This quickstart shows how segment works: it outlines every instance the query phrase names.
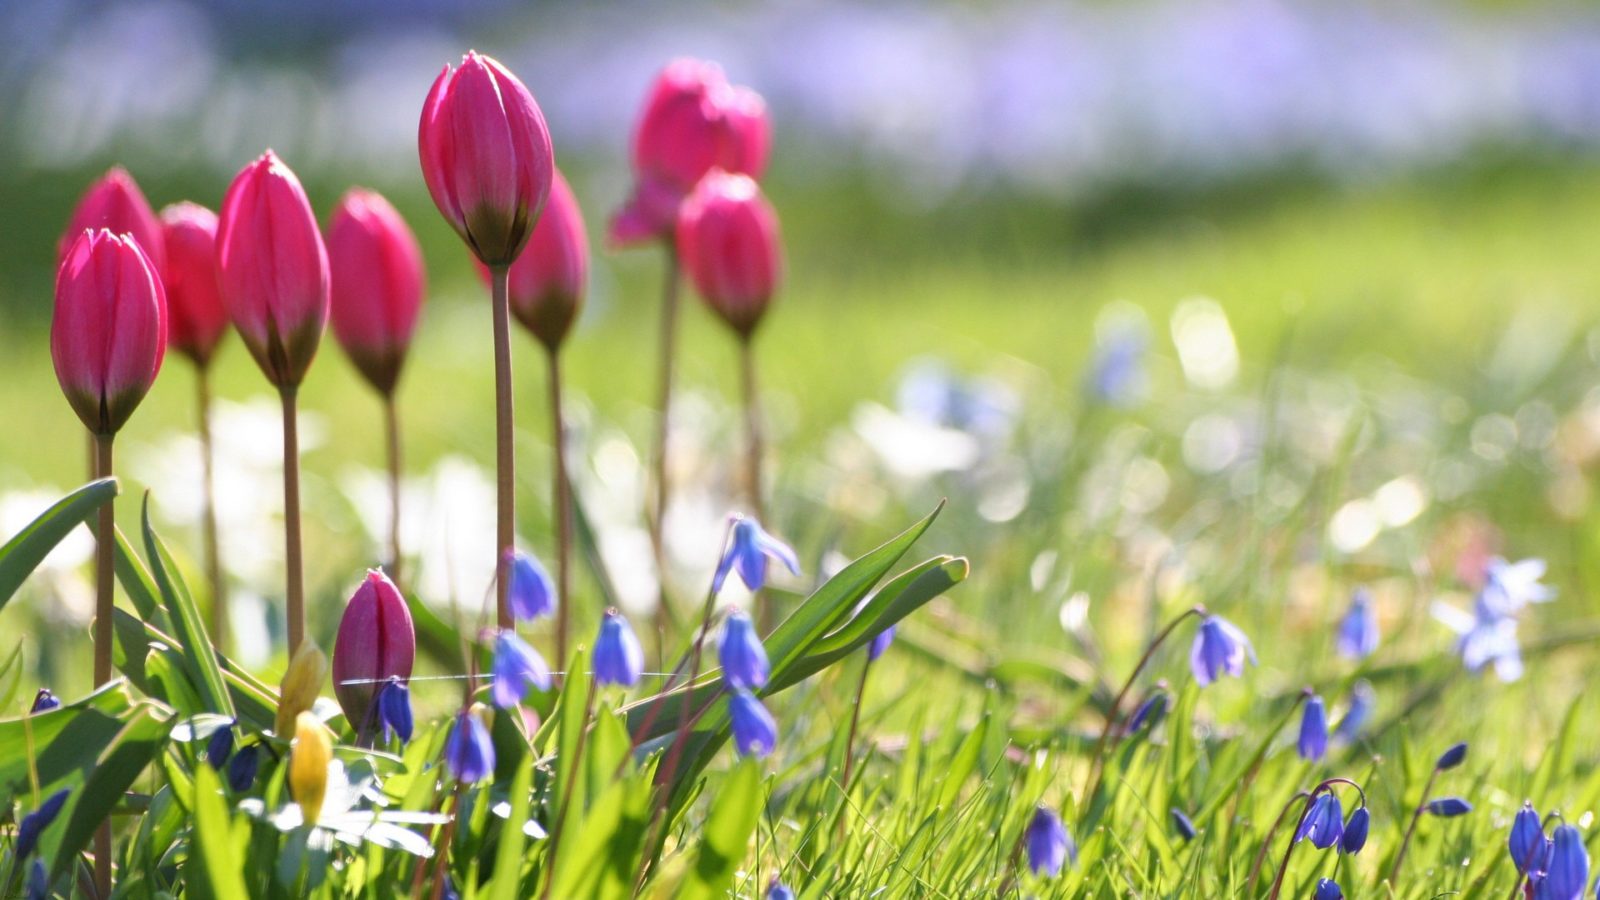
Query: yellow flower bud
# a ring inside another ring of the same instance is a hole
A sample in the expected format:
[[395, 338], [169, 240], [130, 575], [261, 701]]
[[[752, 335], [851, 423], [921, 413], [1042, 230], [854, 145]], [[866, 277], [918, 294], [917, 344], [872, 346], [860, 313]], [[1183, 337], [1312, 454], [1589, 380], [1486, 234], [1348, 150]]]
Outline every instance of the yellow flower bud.
[[288, 780], [293, 797], [300, 806], [306, 823], [314, 825], [320, 815], [325, 798], [329, 768], [332, 758], [332, 746], [327, 730], [315, 716], [308, 712], [300, 712], [295, 720], [295, 736], [292, 744]]
[[275, 721], [274, 731], [279, 737], [288, 738], [296, 727], [297, 716], [311, 709], [327, 676], [327, 659], [315, 643], [308, 639], [303, 641], [300, 648], [291, 661], [280, 685], [280, 699]]

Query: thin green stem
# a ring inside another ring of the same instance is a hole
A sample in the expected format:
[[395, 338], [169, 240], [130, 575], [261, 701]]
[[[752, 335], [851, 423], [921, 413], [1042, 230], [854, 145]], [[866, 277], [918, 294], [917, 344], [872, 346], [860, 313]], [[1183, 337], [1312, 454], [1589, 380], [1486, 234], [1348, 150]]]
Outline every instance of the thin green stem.
[[[1356, 788], [1360, 797], [1361, 806], [1365, 806], [1364, 790], [1354, 781], [1344, 778], [1329, 778], [1318, 784], [1305, 797], [1300, 815], [1296, 824], [1294, 835], [1298, 835], [1303, 824], [1312, 807], [1315, 797], [1324, 792], [1331, 792], [1334, 785], [1345, 784]], [[1295, 847], [1299, 841], [1292, 836], [1287, 846], [1270, 891], [1268, 900], [1277, 900]], [[1286, 807], [1292, 807], [1293, 799]]]
[[400, 427], [397, 406], [394, 394], [390, 391], [384, 395], [383, 401], [386, 438], [386, 452], [390, 497], [388, 564], [388, 574], [398, 587], [402, 584], [401, 510], [402, 496], [402, 448]]
[[582, 777], [582, 761], [596, 694], [597, 680], [591, 675], [588, 684], [580, 730], [575, 744], [570, 773], [562, 789], [562, 798], [556, 809], [556, 817], [551, 829], [549, 847], [546, 857], [547, 878], [542, 896], [548, 900], [553, 889], [558, 851], [565, 821], [569, 815], [574, 785]]
[[1414, 811], [1390, 871], [1388, 880], [1392, 885], [1396, 880], [1418, 822], [1426, 806], [1427, 801], [1439, 772], [1435, 766], [1426, 782], [1417, 806]]
[[208, 363], [199, 363], [196, 370], [198, 430], [202, 457], [202, 536], [205, 568], [211, 591], [211, 640], [220, 654], [229, 654], [231, 645], [231, 620], [227, 589], [222, 565], [218, 534], [215, 499], [214, 447], [211, 426], [211, 377]]

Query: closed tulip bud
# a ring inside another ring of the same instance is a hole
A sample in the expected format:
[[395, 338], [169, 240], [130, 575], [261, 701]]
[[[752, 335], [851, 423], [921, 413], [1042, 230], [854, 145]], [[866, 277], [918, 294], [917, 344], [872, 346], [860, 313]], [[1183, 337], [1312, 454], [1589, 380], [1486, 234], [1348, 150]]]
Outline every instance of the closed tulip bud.
[[92, 432], [107, 436], [119, 430], [146, 395], [160, 369], [166, 342], [166, 304], [163, 286], [147, 255], [132, 238], [102, 230], [84, 231], [70, 249], [58, 272], [51, 332], [51, 350], [58, 381], [73, 410]]
[[627, 620], [617, 609], [606, 609], [595, 644], [592, 663], [597, 684], [631, 687], [638, 683], [642, 675], [644, 660], [642, 647]]
[[470, 51], [456, 70], [446, 66], [426, 97], [419, 128], [419, 153], [424, 177], [435, 204], [481, 262], [490, 267], [510, 265], [522, 251], [550, 193], [554, 167], [553, 151], [545, 120], [531, 93], [512, 73], [493, 59]]
[[413, 621], [406, 602], [395, 585], [380, 571], [372, 569], [350, 598], [342, 617], [334, 646], [332, 669], [335, 694], [349, 724], [359, 733], [366, 733], [375, 722], [372, 703], [383, 683], [392, 678], [409, 680], [415, 659], [416, 639]]
[[163, 275], [168, 307], [168, 344], [201, 365], [207, 364], [229, 323], [218, 278], [216, 256], [217, 215], [210, 210], [189, 201], [163, 208], [160, 218], [166, 260]]
[[326, 794], [329, 767], [332, 760], [332, 747], [328, 731], [314, 715], [303, 711], [296, 718], [287, 779], [293, 799], [301, 808], [304, 820], [308, 824], [315, 823], [319, 818]]
[[567, 180], [556, 170], [552, 183], [549, 199], [525, 249], [509, 269], [509, 303], [511, 312], [549, 351], [555, 352], [568, 334], [581, 308], [585, 295], [589, 265], [589, 247], [581, 210]]
[[766, 684], [769, 676], [769, 661], [763, 645], [749, 616], [736, 609], [725, 621], [719, 643], [719, 661], [722, 668], [724, 681], [729, 687], [750, 689], [759, 688]]
[[716, 170], [704, 177], [683, 205], [677, 227], [677, 249], [689, 274], [704, 300], [740, 335], [748, 337], [759, 323], [775, 292], [782, 268], [779, 228], [776, 214], [752, 178]]
[[340, 200], [330, 221], [326, 240], [330, 274], [330, 318], [335, 336], [361, 374], [381, 393], [387, 395], [393, 391], [416, 325], [426, 286], [422, 255], [413, 233], [392, 205], [377, 192], [353, 187]]
[[218, 270], [224, 301], [240, 336], [271, 383], [282, 388], [299, 385], [314, 357], [329, 314], [329, 262], [318, 225], [304, 190], [295, 174], [270, 150], [241, 170], [227, 190], [219, 219], [217, 241]]
[[1365, 806], [1359, 806], [1346, 821], [1340, 843], [1340, 848], [1342, 852], [1353, 855], [1360, 852], [1365, 846], [1370, 828], [1370, 814]]
[[126, 170], [118, 165], [90, 185], [78, 202], [58, 242], [57, 253], [58, 262], [64, 259], [83, 231], [104, 228], [115, 234], [131, 235], [151, 260], [158, 273], [164, 272], [165, 253], [160, 223], [137, 183]]
[[287, 739], [291, 734], [298, 714], [308, 711], [313, 707], [327, 673], [327, 661], [325, 656], [312, 640], [303, 640], [299, 649], [292, 658], [280, 685], [279, 704], [275, 719], [274, 733]]
[[680, 203], [707, 172], [716, 167], [758, 178], [764, 170], [771, 146], [771, 131], [765, 104], [754, 91], [729, 85], [719, 65], [704, 61], [684, 58], [671, 61], [654, 80], [634, 132], [631, 161], [635, 177], [634, 193], [612, 222], [608, 234], [613, 243], [621, 245], [672, 236]]

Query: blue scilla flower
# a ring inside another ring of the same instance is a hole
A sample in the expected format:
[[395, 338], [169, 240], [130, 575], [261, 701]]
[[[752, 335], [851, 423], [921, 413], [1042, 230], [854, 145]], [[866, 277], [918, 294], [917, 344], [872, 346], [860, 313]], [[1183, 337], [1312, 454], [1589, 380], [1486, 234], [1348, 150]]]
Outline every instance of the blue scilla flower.
[[1376, 612], [1370, 592], [1363, 588], [1354, 592], [1349, 610], [1340, 624], [1336, 645], [1338, 652], [1349, 659], [1361, 659], [1371, 655], [1377, 648], [1379, 641], [1379, 627]]
[[1424, 807], [1429, 814], [1440, 817], [1456, 817], [1470, 812], [1473, 808], [1470, 803], [1461, 798], [1452, 796], [1429, 800]]
[[1013, 392], [1001, 382], [991, 378], [967, 378], [954, 372], [942, 362], [921, 362], [906, 371], [897, 391], [897, 406], [906, 417], [937, 427], [957, 430], [981, 437], [1002, 437], [1010, 430], [1016, 417], [1017, 400]]
[[1174, 828], [1181, 838], [1186, 841], [1192, 840], [1197, 832], [1192, 820], [1178, 808], [1174, 807], [1170, 810], [1170, 814]]
[[50, 711], [58, 708], [62, 705], [60, 700], [47, 688], [40, 688], [37, 693], [30, 709], [30, 714], [35, 714]]
[[42, 860], [35, 859], [29, 868], [25, 896], [26, 900], [48, 900], [50, 889], [48, 874], [45, 866]]
[[1540, 866], [1535, 865], [1541, 861], [1546, 840], [1540, 816], [1530, 802], [1526, 801], [1514, 817], [1508, 840], [1508, 848], [1514, 864], [1519, 872], [1526, 873]]
[[445, 745], [445, 763], [452, 775], [464, 784], [474, 784], [491, 776], [495, 765], [495, 752], [489, 731], [481, 719], [470, 711], [462, 710], [456, 717]]
[[1555, 590], [1539, 582], [1548, 567], [1543, 559], [1531, 558], [1512, 563], [1495, 556], [1486, 566], [1484, 586], [1479, 590], [1478, 601], [1498, 616], [1517, 615], [1527, 604], [1548, 602], [1555, 597]]
[[261, 748], [259, 744], [249, 744], [239, 749], [232, 757], [228, 764], [227, 779], [229, 787], [236, 793], [247, 792], [253, 785], [259, 771]]
[[1364, 848], [1370, 828], [1370, 814], [1364, 805], [1354, 810], [1344, 825], [1343, 833], [1340, 840], [1340, 851], [1347, 854], [1353, 855], [1358, 853]]
[[644, 663], [644, 653], [637, 637], [625, 617], [616, 608], [609, 608], [604, 614], [594, 649], [592, 664], [596, 682], [602, 685], [615, 685], [630, 687], [638, 683], [642, 675]]
[[1439, 771], [1445, 771], [1459, 766], [1465, 759], [1469, 745], [1465, 742], [1459, 742], [1443, 752], [1436, 762], [1435, 769]]
[[1336, 729], [1334, 737], [1341, 743], [1353, 743], [1358, 740], [1371, 716], [1376, 703], [1376, 693], [1371, 684], [1363, 679], [1355, 683], [1352, 688], [1348, 708]]
[[234, 738], [233, 729], [234, 721], [230, 720], [213, 731], [207, 743], [206, 756], [207, 761], [217, 772], [222, 770], [232, 752], [234, 744]]
[[754, 695], [744, 689], [736, 689], [729, 694], [729, 708], [731, 727], [736, 749], [740, 756], [766, 757], [774, 750], [778, 739], [777, 725], [771, 714]]
[[768, 658], [762, 643], [749, 616], [737, 608], [725, 619], [719, 643], [719, 659], [725, 683], [732, 688], [756, 689], [767, 684], [770, 670]]
[[1541, 900], [1577, 900], [1588, 886], [1590, 859], [1584, 845], [1581, 832], [1573, 825], [1562, 824], [1555, 829], [1547, 867], [1544, 876], [1539, 882], [1534, 895]]
[[1319, 761], [1326, 755], [1329, 735], [1324, 700], [1318, 695], [1313, 695], [1305, 701], [1297, 745], [1297, 751], [1300, 757], [1309, 761]]
[[797, 576], [800, 572], [798, 558], [790, 547], [767, 533], [752, 517], [740, 517], [734, 523], [731, 543], [719, 564], [713, 579], [713, 594], [720, 591], [730, 571], [736, 571], [749, 590], [757, 591], [765, 586], [768, 558], [776, 559]]
[[1132, 735], [1147, 727], [1153, 729], [1164, 719], [1170, 708], [1171, 696], [1167, 691], [1159, 688], [1150, 694], [1127, 721], [1124, 731], [1128, 735]]
[[46, 798], [36, 810], [24, 816], [19, 825], [13, 850], [15, 859], [26, 859], [37, 847], [39, 839], [44, 831], [50, 826], [59, 815], [69, 795], [69, 789], [63, 788]]
[[1197, 682], [1203, 687], [1225, 674], [1237, 677], [1242, 676], [1246, 660], [1255, 662], [1254, 650], [1247, 636], [1233, 624], [1218, 616], [1210, 615], [1204, 619], [1193, 642], [1190, 658], [1192, 672]]
[[1088, 382], [1089, 393], [1099, 402], [1116, 407], [1128, 407], [1137, 403], [1145, 393], [1147, 379], [1145, 369], [1147, 341], [1143, 330], [1129, 325], [1113, 328], [1099, 343], [1089, 369]]
[[1314, 900], [1341, 900], [1344, 896], [1340, 887], [1336, 882], [1328, 878], [1321, 878], [1317, 883], [1314, 895]]
[[520, 703], [531, 686], [545, 692], [551, 688], [551, 674], [547, 665], [538, 653], [511, 630], [507, 629], [497, 633], [491, 669], [493, 680], [491, 695], [494, 705], [503, 709], [513, 707]]
[[384, 732], [385, 741], [397, 736], [402, 744], [408, 743], [414, 732], [414, 722], [408, 686], [397, 678], [390, 678], [380, 690], [377, 699], [378, 716]]
[[891, 625], [874, 636], [868, 646], [868, 661], [873, 662], [880, 658], [887, 650], [893, 642], [897, 626]]
[[1313, 799], [1310, 810], [1306, 813], [1295, 835], [1294, 841], [1309, 839], [1313, 845], [1319, 849], [1327, 849], [1339, 842], [1343, 834], [1343, 819], [1341, 806], [1336, 795], [1329, 791], [1324, 791]]
[[1054, 811], [1041, 804], [1037, 807], [1026, 829], [1024, 838], [1029, 867], [1034, 874], [1052, 877], [1057, 876], [1069, 859], [1075, 864], [1077, 857], [1077, 849], [1063, 822]]
[[519, 621], [530, 621], [554, 613], [555, 591], [552, 580], [542, 564], [533, 555], [520, 551], [508, 551], [511, 556], [508, 595], [507, 599], [514, 618]]
[[1517, 634], [1517, 620], [1513, 617], [1500, 614], [1487, 604], [1480, 593], [1471, 615], [1447, 604], [1437, 603], [1432, 607], [1434, 616], [1458, 634], [1456, 649], [1468, 671], [1477, 672], [1492, 664], [1499, 679], [1505, 682], [1516, 681], [1522, 676], [1523, 668]]
[[793, 890], [783, 884], [778, 878], [774, 877], [770, 883], [766, 895], [765, 900], [795, 900], [796, 895]]

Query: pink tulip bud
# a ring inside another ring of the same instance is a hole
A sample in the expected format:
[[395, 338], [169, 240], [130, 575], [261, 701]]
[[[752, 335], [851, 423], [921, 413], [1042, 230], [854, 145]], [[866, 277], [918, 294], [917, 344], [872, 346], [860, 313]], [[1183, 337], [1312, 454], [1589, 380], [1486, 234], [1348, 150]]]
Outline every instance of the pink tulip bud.
[[771, 143], [771, 130], [764, 101], [754, 90], [730, 85], [717, 64], [693, 59], [678, 59], [670, 62], [656, 78], [634, 134], [632, 155], [635, 183], [633, 194], [611, 224], [608, 237], [614, 244], [625, 245], [648, 239], [671, 239], [680, 203], [707, 172], [716, 167], [757, 177], [764, 171]]
[[237, 330], [269, 380], [277, 386], [296, 386], [301, 382], [315, 355], [329, 312], [329, 266], [326, 251], [306, 194], [294, 173], [270, 150], [242, 169], [229, 187], [223, 203], [217, 234], [217, 260], [223, 298]]
[[160, 367], [166, 344], [166, 301], [161, 281], [149, 257], [133, 237], [98, 229], [84, 231], [69, 249], [58, 273], [51, 336], [51, 349], [58, 380], [70, 404], [86, 426], [96, 434], [111, 435], [120, 429], [151, 387]]
[[584, 298], [589, 262], [589, 249], [581, 210], [568, 183], [558, 170], [553, 182], [549, 201], [524, 252], [509, 270], [509, 296], [511, 311], [552, 353], [559, 347], [575, 320]]
[[434, 202], [481, 262], [491, 267], [511, 264], [522, 250], [549, 195], [554, 168], [553, 150], [544, 117], [529, 90], [497, 60], [469, 51], [458, 68], [445, 67], [426, 98], [419, 128], [419, 153], [424, 177]]
[[777, 216], [751, 177], [715, 170], [705, 177], [683, 205], [677, 228], [677, 249], [700, 295], [742, 336], [748, 337], [759, 322], [773, 294], [782, 269]]
[[228, 315], [222, 301], [216, 263], [217, 215], [210, 210], [189, 201], [164, 208], [160, 216], [166, 260], [163, 278], [168, 304], [170, 345], [202, 365], [207, 363], [228, 326]]
[[383, 394], [392, 392], [414, 331], [424, 292], [424, 273], [421, 251], [411, 230], [390, 203], [376, 192], [357, 188], [348, 191], [336, 207], [328, 231], [327, 246], [331, 271], [331, 317], [334, 334], [359, 370]]
[[106, 228], [115, 234], [131, 234], [157, 268], [158, 277], [164, 272], [164, 251], [160, 224], [141, 190], [130, 174], [122, 167], [114, 167], [90, 186], [78, 202], [58, 243], [58, 265], [86, 229]]
[[389, 678], [409, 679], [415, 659], [416, 639], [412, 619], [405, 601], [397, 588], [381, 571], [371, 570], [351, 597], [341, 620], [334, 647], [332, 669], [336, 697], [349, 723], [358, 733], [376, 725], [370, 707], [378, 692]]

